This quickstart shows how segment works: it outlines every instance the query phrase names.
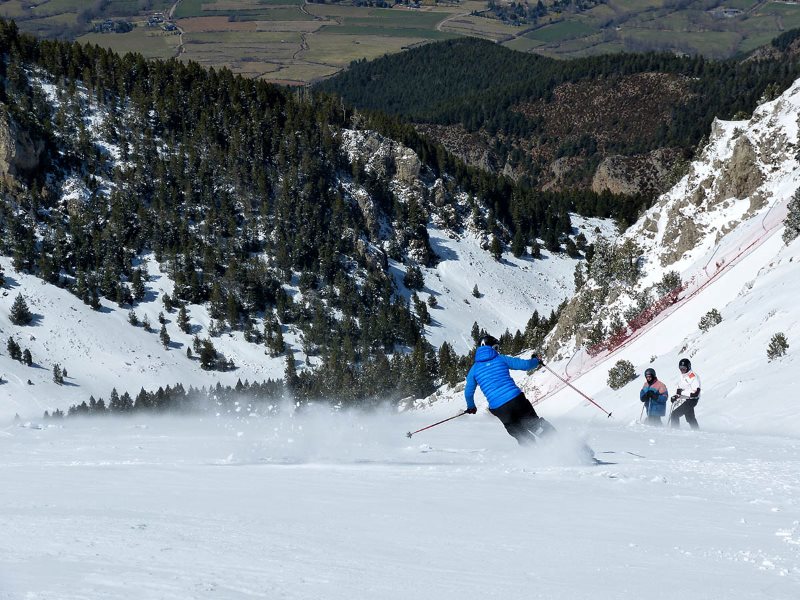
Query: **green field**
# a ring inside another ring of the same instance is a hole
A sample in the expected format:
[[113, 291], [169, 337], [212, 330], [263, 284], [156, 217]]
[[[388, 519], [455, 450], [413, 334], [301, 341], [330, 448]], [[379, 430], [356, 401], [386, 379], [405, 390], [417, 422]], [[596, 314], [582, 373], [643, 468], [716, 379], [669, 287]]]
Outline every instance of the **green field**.
[[179, 40], [177, 36], [163, 33], [149, 31], [142, 28], [137, 28], [128, 33], [111, 35], [107, 34], [91, 33], [81, 37], [81, 41], [112, 49], [118, 53], [137, 52], [148, 58], [166, 59], [176, 55]]
[[546, 43], [573, 39], [596, 33], [596, 29], [584, 23], [577, 21], [564, 21], [537, 29], [526, 34], [525, 37], [534, 40], [538, 40]]

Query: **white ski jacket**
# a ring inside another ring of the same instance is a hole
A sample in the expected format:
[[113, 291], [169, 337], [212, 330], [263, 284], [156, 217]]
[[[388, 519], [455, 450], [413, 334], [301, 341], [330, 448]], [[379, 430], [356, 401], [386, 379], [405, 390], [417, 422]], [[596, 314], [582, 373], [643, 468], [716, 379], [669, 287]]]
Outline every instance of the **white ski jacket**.
[[680, 393], [684, 396], [693, 396], [699, 399], [700, 385], [700, 378], [691, 370], [684, 374], [681, 374], [677, 388], [683, 391]]

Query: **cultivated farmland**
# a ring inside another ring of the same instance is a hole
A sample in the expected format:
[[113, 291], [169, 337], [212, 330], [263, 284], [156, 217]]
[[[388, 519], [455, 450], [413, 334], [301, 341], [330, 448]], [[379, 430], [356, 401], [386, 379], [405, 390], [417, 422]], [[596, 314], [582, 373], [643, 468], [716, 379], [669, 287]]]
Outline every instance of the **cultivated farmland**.
[[[101, 3], [81, 0], [8, 0], [0, 3], [0, 17], [16, 20], [21, 29], [45, 37], [66, 37], [94, 43], [122, 52], [139, 52], [149, 58], [177, 57], [210, 66], [225, 66], [244, 75], [290, 84], [306, 84], [335, 74], [354, 60], [375, 58], [421, 44], [461, 36], [481, 37], [517, 50], [564, 58], [625, 51], [662, 50], [720, 58], [741, 54], [765, 43], [782, 32], [800, 26], [800, 3], [795, 1], [743, 0], [589, 0], [565, 12], [555, 0], [543, 0], [545, 11], [532, 15], [536, 0], [516, 1], [517, 9], [503, 12], [502, 7], [511, 8], [511, 0], [495, 0], [501, 10], [490, 11], [486, 0], [421, 0], [420, 5], [399, 4], [389, 7], [357, 6], [348, 0], [315, 4], [302, 0], [113, 0]], [[123, 33], [103, 32], [103, 23], [130, 22], [134, 30]]]

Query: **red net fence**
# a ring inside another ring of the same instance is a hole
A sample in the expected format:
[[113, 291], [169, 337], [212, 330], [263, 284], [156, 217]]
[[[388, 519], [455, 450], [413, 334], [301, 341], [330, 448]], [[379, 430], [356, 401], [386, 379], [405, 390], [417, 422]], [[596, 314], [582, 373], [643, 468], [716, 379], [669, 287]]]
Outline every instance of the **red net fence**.
[[[565, 380], [570, 381], [588, 372], [632, 343], [668, 317], [678, 311], [694, 297], [712, 284], [726, 272], [739, 263], [778, 231], [783, 224], [788, 212], [789, 198], [772, 205], [761, 217], [754, 217], [738, 227], [740, 234], [730, 234], [716, 246], [703, 266], [698, 268], [692, 277], [680, 286], [664, 294], [640, 313], [626, 323], [624, 327], [600, 343], [577, 349], [565, 367]], [[533, 392], [531, 402], [537, 405], [565, 387], [566, 383], [555, 381], [546, 389], [530, 388], [525, 391]]]

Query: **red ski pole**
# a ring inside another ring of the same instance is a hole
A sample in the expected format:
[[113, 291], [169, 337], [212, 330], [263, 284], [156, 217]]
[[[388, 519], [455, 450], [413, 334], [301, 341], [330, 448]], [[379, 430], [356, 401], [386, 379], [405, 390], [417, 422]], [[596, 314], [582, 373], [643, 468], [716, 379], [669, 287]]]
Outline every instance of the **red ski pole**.
[[431, 428], [451, 420], [467, 414], [466, 410], [454, 416], [432, 424], [412, 432], [409, 432], [406, 434], [409, 439], [415, 434], [420, 432]]
[[575, 391], [602, 411], [610, 418], [612, 413], [607, 411], [597, 403], [588, 396], [579, 390], [548, 367], [542, 363], [542, 366], [554, 375], [565, 384]]

